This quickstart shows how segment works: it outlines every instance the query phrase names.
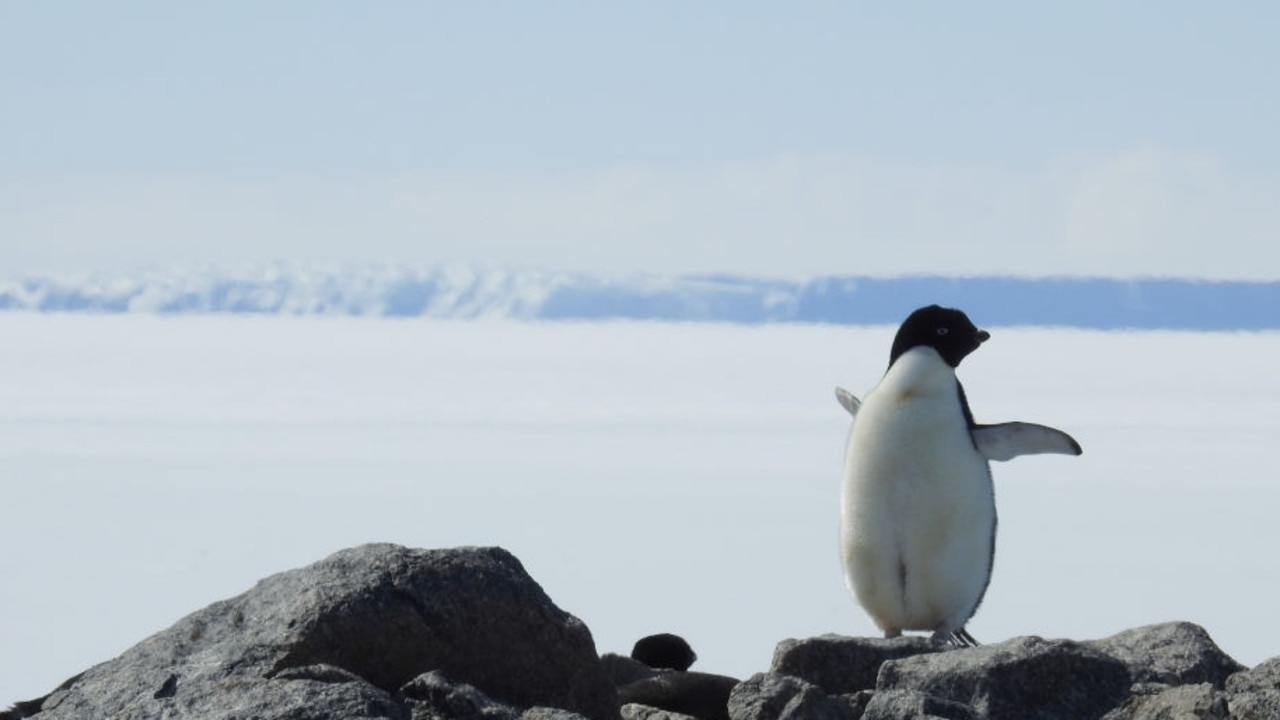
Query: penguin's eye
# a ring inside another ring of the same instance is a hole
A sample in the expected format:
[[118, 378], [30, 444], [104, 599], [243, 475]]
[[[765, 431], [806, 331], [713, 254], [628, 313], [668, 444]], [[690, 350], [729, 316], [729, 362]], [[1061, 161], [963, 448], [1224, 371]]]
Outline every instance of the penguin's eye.
[[945, 327], [940, 327], [936, 329], [937, 335], [941, 336], [948, 335], [949, 329]]

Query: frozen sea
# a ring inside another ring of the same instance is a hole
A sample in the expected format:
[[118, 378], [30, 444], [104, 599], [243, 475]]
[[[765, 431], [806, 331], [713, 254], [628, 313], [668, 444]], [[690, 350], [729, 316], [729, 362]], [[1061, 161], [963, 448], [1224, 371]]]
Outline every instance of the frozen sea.
[[[599, 650], [626, 653], [638, 637], [663, 630], [686, 636], [701, 657], [694, 669], [743, 676], [767, 668], [776, 641], [825, 633], [872, 634], [876, 630], [844, 588], [837, 555], [839, 477], [849, 419], [831, 394], [837, 383], [863, 395], [883, 373], [893, 327], [628, 323], [561, 323], [212, 316], [180, 317], [0, 314], [0, 704], [35, 696], [215, 600], [239, 594], [265, 575], [311, 563], [343, 547], [380, 540], [420, 547], [499, 544], [514, 552], [557, 603], [589, 624]], [[993, 464], [1000, 521], [996, 566], [988, 596], [968, 629], [986, 643], [1026, 634], [1084, 639], [1175, 618], [1201, 623], [1227, 651], [1249, 666], [1280, 653], [1280, 636], [1272, 625], [1280, 589], [1280, 489], [1276, 450], [1280, 432], [1280, 333], [1117, 332], [994, 327], [992, 339], [959, 369], [978, 421], [1030, 420], [1065, 428], [1086, 448], [1083, 457], [1039, 456]]]

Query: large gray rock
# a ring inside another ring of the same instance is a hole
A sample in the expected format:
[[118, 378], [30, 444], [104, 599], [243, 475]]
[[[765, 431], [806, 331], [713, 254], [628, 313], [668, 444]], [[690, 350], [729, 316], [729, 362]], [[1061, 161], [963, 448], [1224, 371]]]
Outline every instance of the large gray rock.
[[1121, 632], [1107, 638], [1081, 643], [1125, 662], [1134, 683], [1159, 683], [1169, 685], [1180, 685], [1209, 683], [1222, 690], [1228, 677], [1245, 668], [1221, 650], [1202, 627], [1188, 622], [1171, 622], [1140, 627]]
[[314, 565], [268, 577], [244, 594], [198, 611], [111, 660], [95, 667], [44, 700], [39, 720], [98, 718], [168, 718], [300, 720], [340, 717], [409, 719], [419, 715], [412, 710], [414, 679], [433, 670], [512, 708], [559, 707], [599, 720], [612, 720], [618, 716], [617, 694], [599, 662], [589, 631], [581, 621], [556, 607], [513, 555], [499, 548], [416, 550], [381, 543], [344, 550]]
[[876, 693], [892, 689], [913, 691], [970, 707], [977, 716], [992, 720], [1084, 720], [1101, 717], [1126, 700], [1131, 683], [1129, 672], [1123, 663], [1083, 644], [1064, 640], [1047, 641], [1037, 637], [1023, 637], [997, 644], [886, 661], [880, 671]]
[[829, 635], [799, 640], [785, 639], [776, 646], [769, 672], [800, 678], [816, 685], [829, 695], [850, 694], [875, 687], [879, 670], [884, 661], [943, 651], [947, 647], [926, 637], [906, 636], [890, 639]]

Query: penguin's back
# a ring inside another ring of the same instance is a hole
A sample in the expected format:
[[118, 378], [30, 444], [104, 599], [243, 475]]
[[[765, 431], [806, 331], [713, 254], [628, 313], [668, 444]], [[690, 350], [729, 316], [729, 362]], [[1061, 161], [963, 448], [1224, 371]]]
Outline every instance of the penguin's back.
[[931, 348], [917, 347], [899, 356], [876, 388], [864, 400], [851, 431], [846, 453], [842, 525], [842, 554], [847, 579], [859, 601], [883, 630], [958, 630], [972, 614], [983, 596], [990, 574], [996, 516], [989, 466], [973, 444], [953, 369]]

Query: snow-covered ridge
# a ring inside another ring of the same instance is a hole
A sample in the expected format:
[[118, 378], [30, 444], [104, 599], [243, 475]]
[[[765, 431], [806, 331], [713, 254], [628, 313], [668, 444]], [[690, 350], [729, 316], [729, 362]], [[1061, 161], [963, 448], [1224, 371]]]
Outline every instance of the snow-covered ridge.
[[895, 323], [915, 306], [935, 302], [962, 307], [983, 324], [1217, 330], [1280, 328], [1280, 282], [1208, 282], [1184, 279], [1020, 278], [994, 277], [962, 278], [920, 277], [884, 278], [833, 277], [796, 281], [721, 275], [646, 276], [618, 279], [555, 272], [482, 269], [459, 265], [425, 267], [368, 265], [331, 268], [274, 264], [233, 270], [202, 268], [133, 274], [27, 275], [0, 282], [0, 310], [54, 312], [193, 314], [217, 313], [457, 318], [698, 320], [743, 323], [782, 322], [823, 322], [845, 324]]

